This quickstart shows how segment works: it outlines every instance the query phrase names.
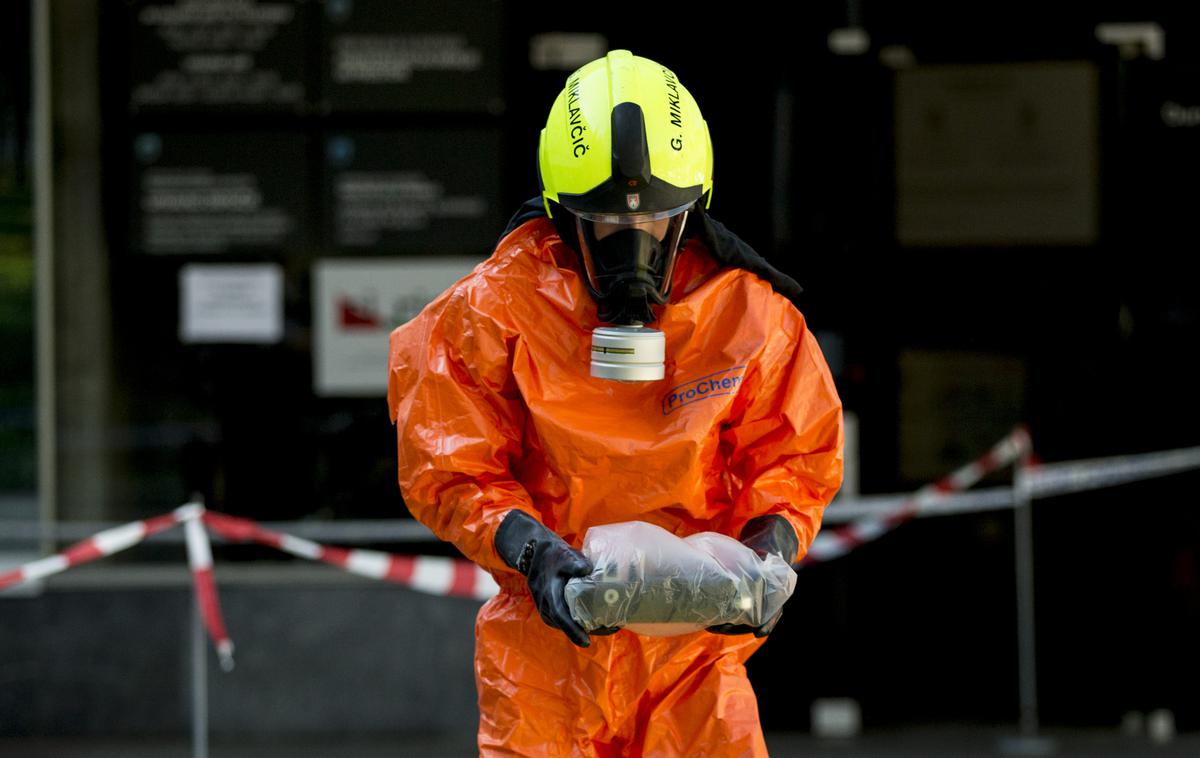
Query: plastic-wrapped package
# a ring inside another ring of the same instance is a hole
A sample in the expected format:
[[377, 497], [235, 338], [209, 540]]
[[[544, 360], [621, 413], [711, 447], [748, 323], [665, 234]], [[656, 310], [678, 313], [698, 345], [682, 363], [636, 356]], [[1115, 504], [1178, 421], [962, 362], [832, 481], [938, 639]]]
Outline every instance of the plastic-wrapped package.
[[583, 552], [595, 565], [591, 575], [569, 580], [564, 594], [573, 617], [588, 631], [616, 626], [649, 636], [667, 636], [687, 633], [724, 623], [758, 626], [770, 619], [793, 593], [797, 574], [784, 559], [771, 553], [764, 559], [733, 538], [707, 531], [683, 539], [653, 524], [635, 521], [591, 527], [584, 537]]

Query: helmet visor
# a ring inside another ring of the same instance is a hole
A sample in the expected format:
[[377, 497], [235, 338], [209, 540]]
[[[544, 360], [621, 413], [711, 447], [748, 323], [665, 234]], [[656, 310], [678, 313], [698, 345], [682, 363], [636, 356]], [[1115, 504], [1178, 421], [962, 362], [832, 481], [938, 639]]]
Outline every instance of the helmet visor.
[[666, 212], [635, 214], [576, 214], [581, 254], [589, 287], [597, 298], [606, 299], [632, 287], [656, 303], [665, 304], [669, 294], [675, 261], [688, 214], [689, 205]]
[[689, 203], [663, 211], [632, 213], [600, 213], [571, 209], [571, 213], [584, 220], [603, 224], [623, 226], [641, 226], [653, 222], [673, 218], [688, 211], [694, 203]]

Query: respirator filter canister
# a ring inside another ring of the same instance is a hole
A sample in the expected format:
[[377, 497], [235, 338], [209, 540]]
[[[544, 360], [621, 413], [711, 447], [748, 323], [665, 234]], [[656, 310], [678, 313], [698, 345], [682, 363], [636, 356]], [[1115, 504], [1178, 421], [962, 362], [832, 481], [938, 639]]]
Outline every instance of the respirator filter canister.
[[624, 381], [654, 381], [663, 379], [665, 374], [665, 335], [659, 330], [641, 326], [602, 326], [593, 329], [591, 357], [591, 376], [604, 379]]

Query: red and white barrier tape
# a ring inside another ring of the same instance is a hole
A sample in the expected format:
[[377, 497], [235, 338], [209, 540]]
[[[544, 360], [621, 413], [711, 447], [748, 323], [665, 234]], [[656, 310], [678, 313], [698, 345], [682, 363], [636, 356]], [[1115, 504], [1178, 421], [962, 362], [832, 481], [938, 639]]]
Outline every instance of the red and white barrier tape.
[[[1200, 446], [1139, 454], [1051, 463], [1039, 463], [1026, 471], [1026, 485], [1032, 498], [1040, 499], [1085, 492], [1200, 470]], [[1014, 487], [1006, 485], [967, 492], [949, 493], [920, 503], [918, 517], [952, 515], [1011, 509], [1014, 504]], [[824, 525], [842, 524], [864, 518], [879, 518], [905, 507], [912, 496], [890, 495], [869, 495], [835, 500], [824, 514]]]
[[844, 527], [819, 532], [805, 557], [800, 561], [800, 565], [826, 562], [841, 557], [862, 544], [878, 538], [919, 515], [924, 508], [950, 494], [969, 488], [994, 471], [1009, 465], [1031, 452], [1031, 440], [1025, 427], [1018, 427], [980, 458], [960, 468], [938, 481], [921, 488], [898, 507], [882, 515], [861, 518]]
[[54, 555], [36, 560], [0, 574], [0, 590], [51, 576], [72, 567], [96, 560], [130, 548], [150, 536], [170, 529], [195, 515], [196, 504], [187, 504], [168, 514], [127, 524], [102, 531]]
[[1086, 460], [1041, 464], [1028, 472], [1030, 493], [1035, 499], [1111, 487], [1200, 469], [1200, 446], [1173, 450]]
[[[51, 576], [72, 567], [123, 551], [147, 538], [183, 524], [199, 612], [225, 670], [233, 669], [233, 647], [222, 617], [213, 574], [211, 548], [205, 526], [230, 541], [259, 543], [305, 559], [324, 562], [365, 577], [397, 583], [418, 591], [438, 595], [486, 599], [497, 593], [498, 587], [488, 572], [468, 561], [443, 557], [396, 555], [378, 551], [332, 547], [264, 527], [253, 521], [213, 512], [193, 502], [164, 515], [106, 529], [58, 553], [0, 574], [0, 590]], [[1027, 429], [1019, 427], [980, 458], [879, 513], [860, 517], [844, 527], [819, 533], [800, 565], [829, 562], [921, 515], [985, 509], [1011, 504], [1011, 494], [980, 493], [980, 501], [949, 507], [950, 501], [991, 473], [1033, 453]], [[1200, 468], [1200, 447], [1097, 461], [1084, 461], [1038, 467], [1026, 471], [1026, 485], [1033, 494], [1043, 496], [1090, 489]]]
[[[952, 515], [1011, 509], [1014, 503], [1014, 492], [1011, 484], [955, 493], [947, 493], [935, 500], [926, 501], [920, 505], [918, 518]], [[825, 511], [823, 517], [823, 528], [832, 529], [834, 525], [846, 524], [864, 518], [878, 518], [903, 508], [912, 498], [911, 494], [901, 495], [872, 495], [836, 500]]]
[[499, 590], [489, 573], [469, 561], [442, 557], [396, 555], [370, 550], [336, 548], [263, 528], [253, 521], [208, 511], [196, 503], [189, 503], [168, 514], [104, 530], [55, 555], [33, 561], [0, 574], [0, 590], [45, 578], [70, 568], [130, 548], [150, 536], [183, 524], [196, 600], [201, 618], [217, 652], [222, 669], [232, 671], [234, 645], [227, 632], [220, 606], [214, 578], [211, 546], [205, 525], [230, 541], [254, 541], [306, 559], [323, 561], [362, 576], [401, 584], [418, 591], [439, 595], [487, 599]]
[[214, 579], [211, 546], [203, 521], [206, 511], [200, 506], [198, 511], [184, 522], [190, 571], [193, 578], [195, 600], [203, 623], [216, 649], [222, 670], [229, 672], [234, 668], [233, 644], [227, 632], [219, 602]]
[[[365, 577], [402, 584], [415, 590], [443, 596], [456, 596], [487, 599], [499, 590], [491, 576], [476, 564], [465, 560], [441, 557], [396, 555], [372, 550], [336, 548], [267, 529], [251, 520], [204, 510], [201, 520], [217, 534], [230, 541], [259, 543], [308, 560], [317, 560]], [[198, 521], [187, 522], [189, 554], [197, 584], [197, 596], [204, 622], [227, 670], [232, 669], [232, 644], [226, 632], [211, 572], [211, 553], [206, 532]]]
[[228, 540], [257, 542], [305, 559], [324, 562], [365, 577], [401, 584], [415, 590], [437, 595], [487, 599], [499, 590], [490, 574], [472, 562], [444, 557], [397, 555], [371, 550], [336, 548], [267, 529], [250, 520], [208, 511], [204, 515], [204, 521], [214, 532]]

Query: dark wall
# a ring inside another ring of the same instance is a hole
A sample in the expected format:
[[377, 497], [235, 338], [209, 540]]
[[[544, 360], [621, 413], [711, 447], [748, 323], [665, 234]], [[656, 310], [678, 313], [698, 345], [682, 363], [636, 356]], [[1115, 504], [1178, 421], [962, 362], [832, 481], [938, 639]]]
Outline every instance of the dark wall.
[[[331, 107], [327, 96], [259, 111], [131, 107], [136, 57], [128, 5], [103, 3], [100, 9], [106, 240], [112, 252], [116, 410], [112, 447], [132, 483], [114, 518], [149, 515], [199, 489], [214, 507], [257, 518], [394, 516], [404, 511], [393, 481], [394, 442], [381, 399], [332, 401], [312, 395], [309, 266], [330, 253], [320, 178], [324, 140], [330, 133], [476, 128], [499, 135], [499, 208], [511, 208], [537, 191], [533, 169], [537, 132], [565, 74], [531, 70], [526, 45], [541, 31], [589, 31], [671, 66], [698, 99], [710, 125], [716, 156], [713, 213], [806, 286], [804, 311], [814, 331], [840, 337], [845, 353], [836, 377], [844, 402], [862, 421], [862, 489], [871, 492], [911, 489], [926, 482], [903, 467], [902, 360], [916, 351], [1002, 357], [1022, 367], [1021, 404], [972, 419], [936, 418], [941, 429], [1000, 428], [1023, 419], [1046, 461], [1139, 452], [1197, 443], [1196, 366], [1190, 355], [1200, 324], [1188, 272], [1197, 147], [1194, 129], [1155, 122], [1165, 97], [1195, 105], [1191, 28], [1177, 13], [1131, 4], [1075, 12], [1022, 2], [989, 9], [928, 3], [806, 3], [784, 22], [775, 13], [668, 9], [583, 17], [545, 14], [513, 3], [486, 6], [499, 16], [499, 104], [480, 112]], [[1011, 521], [1001, 514], [914, 525], [834, 565], [806, 570], [783, 625], [751, 668], [765, 696], [762, 709], [768, 727], [791, 727], [798, 695], [848, 694], [862, 698], [871, 722], [916, 718], [1007, 719], [1014, 715]], [[895, 71], [878, 60], [884, 45], [907, 45], [919, 65], [1084, 60], [1097, 71], [1099, 236], [1087, 245], [902, 246], [896, 241]], [[1188, 478], [1049, 503], [1037, 515], [1044, 708], [1049, 719], [1104, 723], [1123, 708], [1167, 704], [1194, 721], [1196, 704], [1175, 691], [1196, 662], [1185, 641], [1197, 635], [1197, 519], [1185, 504]], [[306, 222], [304, 236], [285, 249], [236, 250], [225, 259], [279, 262], [286, 271], [286, 335], [275, 347], [182, 346], [176, 338], [176, 270], [197, 256], [161, 256], [139, 251], [133, 222], [134, 140], [147, 133], [215, 136], [242, 150], [260, 138], [299, 143], [304, 167], [291, 195]], [[1168, 31], [1166, 61], [1128, 61], [1094, 39], [1098, 20], [1158, 19]], [[854, 59], [830, 54], [825, 37], [852, 17], [871, 33], [871, 51]], [[318, 49], [326, 3], [300, 3], [307, 24], [294, 41], [307, 55]], [[951, 466], [983, 451], [959, 446], [944, 456]], [[481, 233], [472, 250], [485, 255], [492, 237]], [[318, 95], [329, 84], [311, 71], [306, 75]], [[1108, 686], [1087, 686], [1097, 670], [1109, 675]]]
[[[352, 581], [331, 585], [223, 586], [220, 597], [230, 633], [237, 646], [235, 671], [223, 674], [205, 642], [211, 732], [215, 735], [262, 736], [284, 733], [314, 735], [336, 733], [395, 735], [403, 733], [473, 731], [477, 720], [471, 661], [473, 621], [478, 602], [434, 597], [386, 585]], [[190, 730], [192, 701], [192, 603], [190, 589], [139, 589], [53, 590], [33, 598], [5, 598], [0, 665], [5, 684], [0, 690], [0, 736], [131, 735], [175, 735]]]

